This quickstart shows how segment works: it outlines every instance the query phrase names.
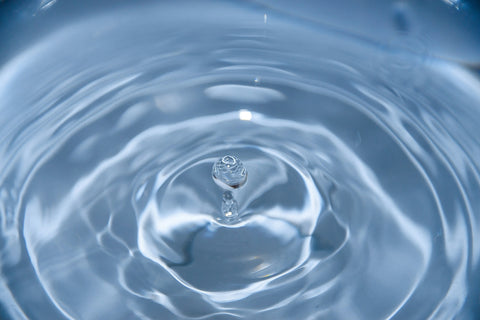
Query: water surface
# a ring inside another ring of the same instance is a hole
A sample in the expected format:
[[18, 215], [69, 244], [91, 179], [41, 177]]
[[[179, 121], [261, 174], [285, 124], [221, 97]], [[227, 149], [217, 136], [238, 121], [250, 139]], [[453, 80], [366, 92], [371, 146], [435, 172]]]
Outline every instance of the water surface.
[[[389, 41], [372, 39], [310, 19], [306, 15], [252, 3], [206, 2], [199, 4], [144, 4], [81, 16], [43, 34], [14, 54], [5, 51], [5, 62], [0, 65], [0, 271], [0, 316], [8, 319], [477, 319], [479, 306], [480, 208], [480, 82], [470, 58], [459, 61], [415, 35], [406, 17], [394, 15]], [[249, 174], [245, 185], [230, 191], [239, 212], [231, 219], [224, 220], [225, 193], [212, 177], [212, 165], [225, 154], [239, 157]], [[40, 15], [56, 8], [45, 3]]]

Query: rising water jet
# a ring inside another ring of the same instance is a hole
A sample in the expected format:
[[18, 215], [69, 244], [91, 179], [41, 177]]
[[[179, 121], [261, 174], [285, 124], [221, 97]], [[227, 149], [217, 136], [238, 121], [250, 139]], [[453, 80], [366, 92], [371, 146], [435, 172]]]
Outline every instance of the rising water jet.
[[222, 198], [221, 212], [221, 216], [217, 219], [221, 221], [223, 220], [230, 223], [236, 221], [238, 218], [238, 204], [233, 195], [232, 191], [241, 187], [247, 182], [247, 171], [242, 162], [237, 157], [229, 155], [226, 155], [215, 162], [212, 169], [212, 177], [215, 183], [224, 190]]

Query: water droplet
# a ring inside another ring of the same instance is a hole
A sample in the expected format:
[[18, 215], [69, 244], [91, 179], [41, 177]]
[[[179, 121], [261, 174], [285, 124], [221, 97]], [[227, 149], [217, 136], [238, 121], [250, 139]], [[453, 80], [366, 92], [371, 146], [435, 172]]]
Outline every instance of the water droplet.
[[243, 164], [239, 159], [234, 156], [227, 155], [216, 161], [214, 165], [213, 164], [212, 175], [213, 179], [217, 185], [227, 190], [236, 189], [242, 186], [246, 183], [247, 177], [247, 173], [246, 169]]
[[266, 12], [264, 15], [264, 24], [267, 24], [267, 17], [268, 19]]

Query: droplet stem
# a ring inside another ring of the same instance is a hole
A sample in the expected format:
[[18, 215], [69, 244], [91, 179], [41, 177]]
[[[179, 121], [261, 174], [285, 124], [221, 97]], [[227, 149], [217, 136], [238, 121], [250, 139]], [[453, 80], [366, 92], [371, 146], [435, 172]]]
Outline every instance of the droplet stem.
[[215, 162], [212, 169], [212, 177], [215, 183], [224, 190], [222, 197], [221, 216], [218, 220], [231, 223], [237, 220], [239, 215], [238, 210], [238, 204], [233, 195], [232, 191], [241, 187], [246, 183], [247, 177], [247, 172], [241, 161], [236, 156], [226, 155]]
[[235, 200], [231, 191], [224, 191], [222, 199], [222, 204], [221, 208], [222, 214], [222, 219], [223, 219], [229, 222], [237, 220], [238, 216], [238, 204], [236, 200]]

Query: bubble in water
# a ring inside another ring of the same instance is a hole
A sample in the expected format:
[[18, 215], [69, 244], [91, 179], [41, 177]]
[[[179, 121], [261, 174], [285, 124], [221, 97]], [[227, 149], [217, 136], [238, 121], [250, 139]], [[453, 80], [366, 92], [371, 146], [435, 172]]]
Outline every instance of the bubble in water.
[[216, 184], [225, 189], [229, 190], [238, 188], [242, 186], [246, 183], [247, 177], [247, 172], [245, 168], [240, 160], [234, 156], [227, 155], [216, 161], [213, 167], [212, 172], [212, 176]]

